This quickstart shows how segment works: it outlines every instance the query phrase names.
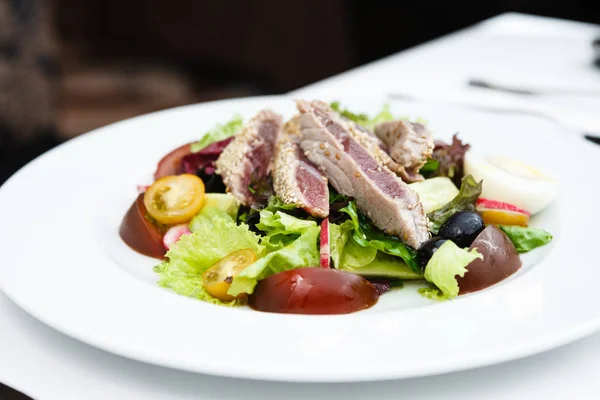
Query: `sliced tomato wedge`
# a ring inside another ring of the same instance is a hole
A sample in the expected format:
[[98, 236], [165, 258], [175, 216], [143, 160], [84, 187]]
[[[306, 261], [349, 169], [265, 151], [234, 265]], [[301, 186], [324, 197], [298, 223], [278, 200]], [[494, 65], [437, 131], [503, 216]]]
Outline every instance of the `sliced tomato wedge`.
[[482, 213], [482, 218], [485, 224], [504, 225], [513, 225], [527, 227], [528, 225], [531, 214], [527, 211], [511, 204], [499, 201], [480, 198], [477, 200], [476, 207], [478, 211]]
[[174, 175], [181, 173], [181, 162], [183, 158], [191, 153], [191, 146], [192, 142], [181, 146], [173, 150], [162, 158], [157, 165], [157, 169], [154, 175], [154, 179], [157, 180], [164, 177]]
[[165, 250], [162, 244], [162, 239], [163, 233], [161, 228], [152, 223], [147, 215], [147, 210], [143, 201], [144, 194], [139, 194], [123, 219], [119, 229], [120, 236], [125, 243], [133, 249], [142, 254], [159, 259], [163, 259], [165, 254]]
[[[246, 268], [255, 262], [258, 258], [253, 249], [241, 249], [226, 256], [220, 260], [206, 271], [203, 275], [203, 281], [205, 290], [212, 296], [220, 300], [228, 302], [235, 298], [227, 293], [231, 285], [232, 279], [239, 274]], [[238, 298], [244, 297], [246, 295], [241, 293]]]
[[199, 212], [204, 203], [205, 188], [202, 180], [196, 176], [191, 174], [183, 174], [181, 175], [164, 177], [154, 182], [146, 191], [144, 195], [144, 203], [150, 216], [162, 224], [172, 225], [183, 223], [188, 221]]

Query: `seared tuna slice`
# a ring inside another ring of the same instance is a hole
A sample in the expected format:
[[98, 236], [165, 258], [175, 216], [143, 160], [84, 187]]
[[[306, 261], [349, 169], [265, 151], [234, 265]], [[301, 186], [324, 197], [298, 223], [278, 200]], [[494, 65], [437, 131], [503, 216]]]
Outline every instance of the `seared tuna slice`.
[[424, 165], [432, 153], [434, 145], [433, 137], [427, 128], [423, 125], [419, 123], [413, 123], [402, 120], [379, 123], [375, 129], [375, 134], [388, 146], [390, 155], [393, 160], [402, 166], [408, 171], [411, 171], [416, 174], [420, 168]]
[[249, 187], [252, 181], [260, 181], [267, 178], [271, 170], [271, 165], [275, 144], [281, 132], [283, 121], [281, 115], [269, 110], [263, 110], [247, 123], [241, 131], [236, 134], [235, 138], [224, 150], [216, 162], [217, 173], [221, 175], [228, 191], [243, 205], [251, 205], [254, 199]]
[[305, 210], [314, 217], [325, 218], [329, 215], [329, 194], [327, 180], [323, 173], [316, 168], [306, 157], [299, 145], [298, 141], [300, 136], [298, 115], [284, 125], [284, 129], [277, 142], [275, 152], [274, 164], [272, 172], [275, 192], [282, 201], [287, 204], [293, 204]]
[[298, 101], [297, 106], [302, 115], [300, 120], [301, 130], [300, 144], [307, 157], [324, 172], [329, 181], [338, 192], [355, 198], [358, 209], [369, 217], [374, 224], [385, 232], [396, 236], [414, 248], [419, 248], [421, 244], [429, 238], [428, 223], [418, 196], [413, 190], [386, 167], [382, 167], [379, 163], [353, 136], [345, 124], [336, 113], [332, 111], [326, 103], [316, 101], [310, 102]]
[[346, 126], [349, 132], [357, 142], [365, 148], [369, 153], [380, 165], [385, 166], [397, 175], [404, 181], [410, 183], [423, 180], [423, 177], [419, 174], [411, 170], [408, 170], [402, 165], [393, 160], [388, 153], [387, 145], [371, 132], [367, 129], [349, 120], [345, 120]]

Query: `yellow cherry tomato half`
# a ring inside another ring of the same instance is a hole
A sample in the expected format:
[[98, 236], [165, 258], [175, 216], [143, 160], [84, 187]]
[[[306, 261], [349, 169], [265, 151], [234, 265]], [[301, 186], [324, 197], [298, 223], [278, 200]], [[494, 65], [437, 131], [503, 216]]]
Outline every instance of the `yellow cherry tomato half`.
[[[217, 299], [227, 302], [234, 300], [233, 296], [227, 294], [232, 282], [233, 278], [242, 272], [246, 268], [255, 262], [258, 258], [254, 251], [250, 249], [242, 249], [229, 254], [221, 259], [206, 271], [203, 275], [203, 281], [206, 292]], [[237, 296], [239, 298], [245, 296], [245, 293]]]
[[144, 197], [144, 204], [150, 216], [160, 223], [171, 225], [183, 223], [189, 221], [193, 216], [197, 214], [204, 204], [205, 188], [203, 181], [197, 176], [190, 174], [183, 174], [181, 175], [164, 177], [157, 180], [146, 190]]

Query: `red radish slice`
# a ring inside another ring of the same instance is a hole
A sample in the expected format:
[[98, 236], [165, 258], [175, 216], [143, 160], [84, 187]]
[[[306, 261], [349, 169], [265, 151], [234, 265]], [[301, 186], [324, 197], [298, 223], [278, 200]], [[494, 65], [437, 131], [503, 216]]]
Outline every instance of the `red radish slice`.
[[181, 236], [192, 233], [191, 232], [188, 227], [187, 222], [186, 224], [182, 224], [171, 227], [165, 234], [163, 238], [163, 243], [164, 247], [168, 250], [179, 240]]
[[327, 218], [322, 221], [321, 225], [320, 240], [320, 264], [321, 268], [330, 268], [330, 245], [329, 222]]
[[490, 209], [498, 209], [512, 211], [528, 215], [529, 216], [532, 214], [526, 210], [520, 208], [511, 204], [499, 201], [486, 199], [484, 198], [479, 198], [476, 203], [477, 208]]
[[176, 175], [180, 173], [181, 163], [182, 158], [187, 155], [191, 153], [191, 142], [175, 149], [166, 155], [160, 160], [158, 164], [157, 169], [154, 175], [154, 179], [157, 180], [163, 177], [172, 175]]
[[138, 194], [141, 194], [146, 192], [146, 191], [149, 187], [149, 185], [137, 185], [136, 187]]

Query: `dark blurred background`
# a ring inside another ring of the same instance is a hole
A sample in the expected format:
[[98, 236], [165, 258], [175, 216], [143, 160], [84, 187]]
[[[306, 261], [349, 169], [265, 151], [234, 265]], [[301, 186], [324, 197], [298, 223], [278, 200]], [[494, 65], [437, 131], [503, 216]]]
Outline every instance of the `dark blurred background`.
[[369, 0], [239, 1], [155, 0], [0, 0], [0, 183], [31, 158], [60, 142], [106, 124], [144, 113], [184, 104], [240, 96], [283, 93], [430, 40], [506, 11], [516, 11], [591, 22], [600, 22], [600, 1], [526, 0], [501, 0], [482, 2], [438, 2]]
[[506, 0], [473, 3], [459, 2], [306, 0], [302, 1], [265, 0], [261, 1], [134, 0], [0, 0], [0, 175], [3, 180], [26, 161], [48, 147], [100, 126], [143, 113], [189, 103], [225, 98], [261, 94], [283, 93], [419, 44], [506, 11], [517, 11], [591, 22], [600, 22], [600, 1]]

